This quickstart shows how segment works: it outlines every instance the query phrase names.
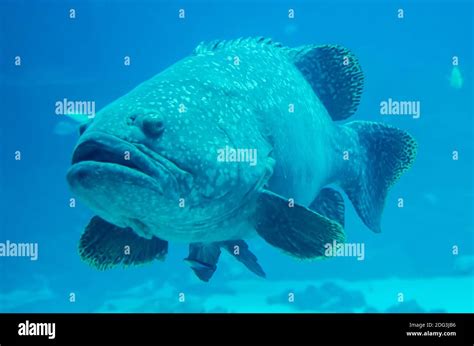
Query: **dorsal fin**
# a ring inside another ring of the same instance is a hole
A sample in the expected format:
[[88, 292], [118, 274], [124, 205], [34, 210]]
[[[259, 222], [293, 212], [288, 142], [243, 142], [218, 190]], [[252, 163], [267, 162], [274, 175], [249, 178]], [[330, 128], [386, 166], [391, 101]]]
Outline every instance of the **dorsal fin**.
[[249, 37], [247, 38], [239, 38], [231, 40], [216, 40], [208, 42], [202, 42], [195, 48], [193, 54], [197, 55], [230, 48], [242, 46], [249, 47], [258, 47], [283, 48], [283, 45], [281, 43], [275, 42], [272, 39], [263, 37]]
[[343, 120], [355, 113], [359, 104], [363, 87], [363, 74], [357, 59], [348, 49], [338, 45], [324, 45], [322, 46], [311, 45], [289, 50], [288, 54], [292, 60], [310, 84], [315, 92], [323, 103], [333, 120]]
[[343, 120], [355, 113], [359, 104], [363, 86], [363, 74], [357, 59], [348, 49], [337, 45], [325, 45], [321, 46], [309, 45], [293, 49], [284, 46], [280, 43], [276, 42], [269, 38], [261, 37], [250, 37], [231, 40], [217, 40], [209, 42], [201, 42], [194, 50], [193, 55], [206, 54], [222, 50], [240, 47], [278, 49], [290, 58], [290, 59], [300, 71], [323, 103], [333, 120]]

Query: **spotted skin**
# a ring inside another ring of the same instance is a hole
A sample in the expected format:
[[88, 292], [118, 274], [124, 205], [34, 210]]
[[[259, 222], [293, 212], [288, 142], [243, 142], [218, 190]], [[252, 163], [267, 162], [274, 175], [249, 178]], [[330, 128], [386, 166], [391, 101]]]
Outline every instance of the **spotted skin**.
[[[75, 195], [103, 219], [119, 227], [129, 227], [140, 236], [150, 239], [154, 236], [167, 241], [189, 242], [212, 242], [246, 238], [254, 234], [254, 221], [258, 194], [264, 188], [286, 198], [292, 198], [300, 205], [309, 206], [324, 185], [340, 181], [341, 176], [355, 176], [343, 167], [341, 153], [346, 143], [357, 154], [359, 142], [356, 134], [334, 123], [325, 106], [313, 89], [315, 84], [308, 80], [294, 61], [291, 50], [262, 37], [198, 45], [193, 54], [176, 63], [102, 109], [83, 132], [75, 149], [73, 164], [68, 173], [68, 182]], [[217, 160], [218, 150], [227, 147], [257, 150], [257, 165], [251, 165], [247, 162], [221, 162]], [[132, 156], [126, 159], [127, 152]]]

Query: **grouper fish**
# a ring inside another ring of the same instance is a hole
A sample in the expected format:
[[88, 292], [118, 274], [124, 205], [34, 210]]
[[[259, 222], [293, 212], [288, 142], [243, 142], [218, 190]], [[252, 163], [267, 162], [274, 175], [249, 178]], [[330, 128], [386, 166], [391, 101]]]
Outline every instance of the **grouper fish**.
[[337, 45], [309, 45], [290, 49], [265, 37], [201, 43], [192, 53], [100, 110], [92, 121], [82, 125], [67, 178], [72, 193], [95, 213], [80, 240], [79, 251], [83, 260], [100, 269], [121, 265], [126, 266], [164, 259], [168, 251], [168, 242], [189, 243], [189, 255], [185, 260], [201, 280], [208, 281], [215, 272], [222, 248], [258, 276], [266, 275], [244, 239], [258, 236], [285, 253], [300, 259], [316, 259], [324, 256], [325, 244], [344, 241], [344, 200], [340, 192], [345, 193], [366, 226], [374, 232], [381, 232], [381, 217], [388, 190], [413, 163], [417, 146], [412, 136], [401, 130], [385, 124], [365, 121], [341, 122], [355, 113], [360, 101], [363, 87], [363, 74], [357, 59], [348, 49]]

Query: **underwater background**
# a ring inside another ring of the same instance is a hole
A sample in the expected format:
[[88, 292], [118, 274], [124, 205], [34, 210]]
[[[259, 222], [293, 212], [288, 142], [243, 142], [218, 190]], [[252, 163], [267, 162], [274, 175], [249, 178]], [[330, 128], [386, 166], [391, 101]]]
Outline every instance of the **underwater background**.
[[[0, 257], [0, 312], [474, 312], [473, 157], [473, 1], [142, 1], [40, 1], [0, 0], [0, 156], [0, 241], [39, 243], [37, 261], [19, 257]], [[172, 64], [190, 54], [200, 41], [265, 35], [291, 48], [306, 44], [340, 44], [350, 49], [358, 58], [365, 76], [364, 90], [358, 111], [349, 120], [367, 120], [389, 123], [412, 134], [419, 143], [418, 156], [413, 166], [389, 192], [382, 220], [382, 234], [374, 234], [361, 223], [350, 202], [346, 200], [346, 241], [365, 244], [365, 259], [360, 261], [353, 257], [303, 262], [287, 256], [258, 238], [247, 240], [267, 275], [266, 279], [257, 277], [226, 253], [222, 254], [216, 273], [209, 283], [200, 282], [183, 261], [188, 251], [187, 245], [171, 243], [167, 260], [141, 266], [99, 271], [82, 262], [78, 253], [78, 240], [93, 214], [78, 200], [74, 208], [70, 208], [70, 194], [65, 177], [78, 136], [78, 125], [69, 118], [55, 114], [55, 102], [63, 100], [95, 100], [97, 111]], [[380, 115], [380, 102], [389, 100], [420, 101], [421, 117]], [[131, 56], [131, 66], [124, 66], [124, 56]], [[185, 9], [185, 19], [179, 19], [179, 9]], [[70, 18], [70, 8], [76, 9], [76, 18]], [[15, 65], [15, 56], [21, 56], [21, 66]], [[294, 18], [288, 18], [289, 9], [294, 9]], [[16, 151], [21, 151], [21, 160], [15, 160]], [[179, 293], [185, 293], [185, 302], [180, 302]], [[399, 198], [403, 198], [403, 207], [399, 208]], [[294, 302], [287, 299], [294, 292]]]

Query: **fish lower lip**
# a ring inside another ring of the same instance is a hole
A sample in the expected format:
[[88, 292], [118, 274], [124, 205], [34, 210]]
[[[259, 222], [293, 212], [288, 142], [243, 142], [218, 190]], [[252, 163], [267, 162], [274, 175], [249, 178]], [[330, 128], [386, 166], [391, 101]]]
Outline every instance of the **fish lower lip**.
[[165, 169], [169, 171], [171, 175], [176, 176], [192, 176], [191, 172], [185, 168], [181, 166], [176, 162], [167, 157], [158, 154], [152, 150], [148, 147], [142, 144], [135, 144], [136, 147], [142, 152], [160, 165]]
[[73, 165], [80, 162], [91, 161], [114, 164], [120, 165], [135, 170], [139, 171], [156, 179], [162, 179], [164, 174], [163, 170], [155, 166], [151, 158], [133, 145], [116, 137], [110, 135], [100, 134], [101, 135], [92, 136], [78, 145], [74, 152], [72, 160]]

